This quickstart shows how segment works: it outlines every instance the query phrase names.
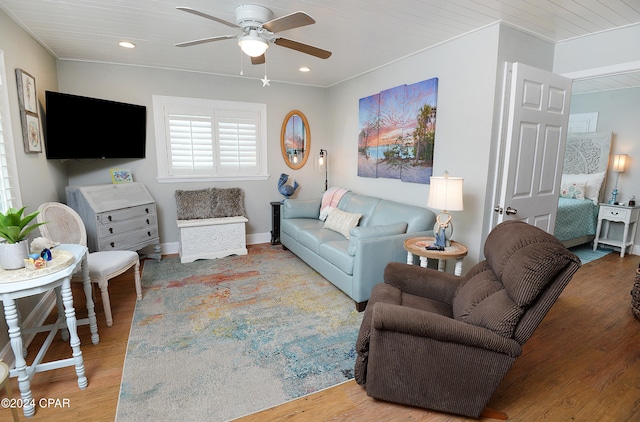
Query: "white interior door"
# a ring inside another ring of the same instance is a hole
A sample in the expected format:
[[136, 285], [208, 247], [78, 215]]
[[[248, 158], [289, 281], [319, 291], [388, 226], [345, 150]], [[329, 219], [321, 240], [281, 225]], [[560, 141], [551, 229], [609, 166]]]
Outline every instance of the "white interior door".
[[572, 80], [552, 73], [518, 63], [513, 63], [510, 73], [507, 122], [503, 147], [499, 153], [503, 155], [498, 162], [504, 163], [496, 184], [497, 202], [494, 212], [494, 225], [508, 219], [523, 220], [553, 234], [555, 223], [567, 133]]

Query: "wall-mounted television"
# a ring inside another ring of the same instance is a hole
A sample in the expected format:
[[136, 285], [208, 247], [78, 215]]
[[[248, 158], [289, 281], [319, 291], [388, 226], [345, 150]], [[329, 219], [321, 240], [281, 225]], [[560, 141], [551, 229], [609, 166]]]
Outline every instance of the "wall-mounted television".
[[146, 142], [146, 107], [138, 105], [49, 91], [46, 91], [46, 119], [45, 146], [47, 159], [102, 159], [106, 158], [137, 159], [145, 158]]

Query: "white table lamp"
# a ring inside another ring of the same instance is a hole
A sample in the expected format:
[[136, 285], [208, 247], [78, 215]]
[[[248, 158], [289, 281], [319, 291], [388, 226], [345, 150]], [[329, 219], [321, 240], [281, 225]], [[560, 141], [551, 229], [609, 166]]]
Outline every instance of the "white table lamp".
[[613, 191], [611, 200], [608, 202], [611, 204], [616, 204], [617, 202], [618, 189], [617, 189], [619, 174], [625, 172], [626, 168], [627, 160], [628, 157], [627, 154], [615, 154], [613, 162], [612, 171], [617, 172], [615, 186]]
[[449, 211], [459, 211], [463, 210], [463, 178], [457, 177], [449, 177], [448, 172], [445, 171], [442, 177], [430, 176], [430, 191], [426, 207], [442, 211], [438, 214], [434, 228], [434, 232], [436, 236], [436, 242], [434, 246], [439, 246], [443, 247], [451, 245], [449, 241], [452, 235], [453, 231], [452, 219]]

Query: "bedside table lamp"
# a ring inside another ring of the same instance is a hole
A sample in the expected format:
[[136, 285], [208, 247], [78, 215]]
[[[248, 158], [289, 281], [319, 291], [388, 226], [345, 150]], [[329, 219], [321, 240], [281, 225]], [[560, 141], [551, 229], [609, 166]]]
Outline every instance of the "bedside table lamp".
[[617, 173], [616, 177], [616, 181], [614, 189], [612, 193], [612, 197], [608, 204], [613, 204], [617, 203], [617, 199], [618, 191], [617, 186], [618, 182], [619, 174], [625, 172], [626, 168], [627, 158], [627, 154], [615, 154], [613, 162], [612, 171]]
[[434, 228], [436, 239], [434, 246], [449, 246], [453, 230], [452, 218], [448, 211], [459, 211], [463, 210], [463, 178], [455, 177], [449, 177], [448, 172], [445, 171], [443, 177], [430, 177], [430, 191], [426, 207], [442, 211], [438, 214]]

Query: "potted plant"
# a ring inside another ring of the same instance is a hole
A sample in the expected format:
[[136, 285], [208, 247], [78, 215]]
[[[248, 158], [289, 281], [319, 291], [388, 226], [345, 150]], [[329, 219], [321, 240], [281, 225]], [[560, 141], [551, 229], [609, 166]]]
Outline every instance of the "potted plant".
[[5, 239], [5, 242], [0, 242], [0, 266], [6, 270], [24, 268], [24, 259], [28, 258], [28, 244], [27, 235], [37, 227], [46, 223], [38, 223], [27, 226], [38, 215], [38, 211], [25, 216], [22, 215], [26, 207], [24, 207], [18, 210], [14, 208], [8, 209], [6, 213], [0, 213], [0, 238]]

